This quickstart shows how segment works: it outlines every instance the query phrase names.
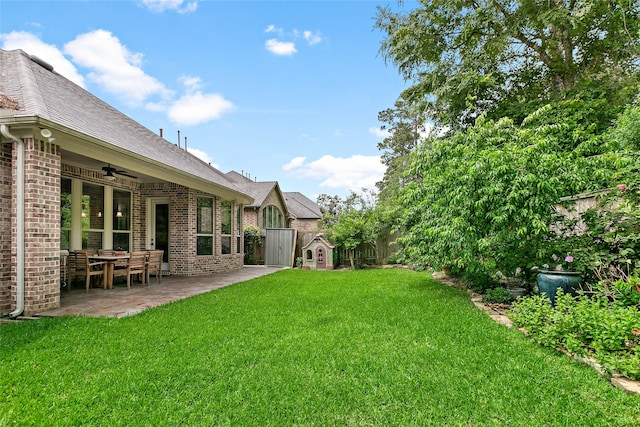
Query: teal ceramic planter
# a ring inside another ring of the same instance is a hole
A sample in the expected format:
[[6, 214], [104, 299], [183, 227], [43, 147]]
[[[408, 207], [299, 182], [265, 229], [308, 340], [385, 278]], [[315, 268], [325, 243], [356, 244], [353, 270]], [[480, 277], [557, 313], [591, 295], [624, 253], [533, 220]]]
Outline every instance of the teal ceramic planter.
[[545, 294], [550, 298], [552, 305], [555, 305], [555, 299], [557, 290], [561, 288], [564, 293], [575, 295], [577, 289], [582, 280], [581, 273], [576, 272], [549, 270], [539, 270], [537, 277], [538, 291], [540, 295]]

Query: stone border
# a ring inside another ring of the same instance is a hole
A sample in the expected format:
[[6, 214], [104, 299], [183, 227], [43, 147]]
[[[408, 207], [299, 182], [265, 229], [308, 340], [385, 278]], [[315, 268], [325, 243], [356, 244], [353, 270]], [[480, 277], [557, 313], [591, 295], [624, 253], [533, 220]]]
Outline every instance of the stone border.
[[[618, 387], [629, 393], [636, 394], [640, 394], [640, 381], [636, 381], [617, 374], [612, 375], [608, 373], [594, 360], [575, 355], [563, 350], [560, 350], [568, 356], [573, 358], [592, 367], [602, 376], [606, 377], [614, 387]], [[477, 308], [485, 313], [495, 321], [504, 325], [509, 328], [513, 328], [513, 324], [504, 311], [495, 306], [485, 304], [481, 295], [467, 290], [471, 300]], [[461, 289], [459, 285], [453, 278], [442, 273], [432, 273], [433, 279], [447, 286], [455, 287]], [[519, 328], [522, 333], [526, 335], [526, 330]]]

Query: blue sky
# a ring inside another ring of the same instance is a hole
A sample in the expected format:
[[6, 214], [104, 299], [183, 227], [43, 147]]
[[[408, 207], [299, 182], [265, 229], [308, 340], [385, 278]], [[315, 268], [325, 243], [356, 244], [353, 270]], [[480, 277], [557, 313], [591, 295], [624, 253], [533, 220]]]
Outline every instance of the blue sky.
[[385, 136], [379, 132], [378, 112], [391, 107], [406, 85], [394, 66], [385, 64], [378, 51], [383, 35], [373, 28], [377, 5], [398, 7], [397, 2], [355, 1], [237, 1], [181, 0], [58, 1], [0, 0], [0, 47], [6, 50], [20, 49], [46, 60], [58, 72], [155, 132], [162, 128], [164, 137], [174, 143], [187, 138], [188, 150], [226, 172], [234, 169], [260, 181], [278, 181], [283, 191], [299, 191], [314, 200], [320, 194], [346, 196], [350, 190], [372, 189], [385, 172], [376, 145]]

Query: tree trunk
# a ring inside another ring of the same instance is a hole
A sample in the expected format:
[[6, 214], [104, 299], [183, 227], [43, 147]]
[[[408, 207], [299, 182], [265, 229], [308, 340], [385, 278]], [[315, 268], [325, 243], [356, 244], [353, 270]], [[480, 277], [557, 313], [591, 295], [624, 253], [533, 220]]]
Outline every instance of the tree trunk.
[[349, 258], [352, 271], [353, 270], [355, 270], [354, 259], [354, 250], [349, 250]]

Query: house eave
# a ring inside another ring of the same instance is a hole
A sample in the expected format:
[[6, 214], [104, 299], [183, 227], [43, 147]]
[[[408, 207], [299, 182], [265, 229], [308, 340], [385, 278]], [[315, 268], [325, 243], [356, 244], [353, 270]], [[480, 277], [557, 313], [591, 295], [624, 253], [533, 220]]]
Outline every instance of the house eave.
[[215, 195], [227, 200], [232, 200], [242, 204], [253, 204], [253, 198], [246, 194], [159, 162], [150, 159], [140, 154], [124, 149], [102, 140], [50, 121], [37, 116], [15, 116], [1, 115], [0, 124], [9, 125], [16, 136], [23, 138], [31, 138], [37, 135], [37, 129], [46, 128], [52, 131], [54, 135], [61, 135], [55, 139], [55, 143], [63, 150], [87, 157], [99, 159], [105, 163], [117, 164], [121, 167], [144, 174], [162, 181], [167, 181], [206, 193]]

